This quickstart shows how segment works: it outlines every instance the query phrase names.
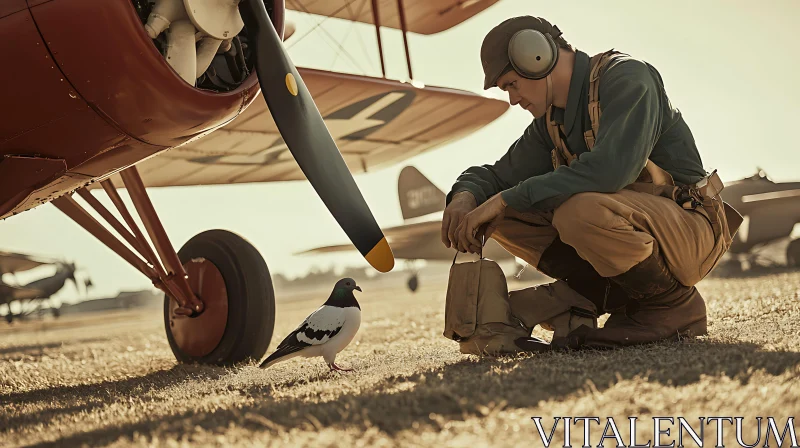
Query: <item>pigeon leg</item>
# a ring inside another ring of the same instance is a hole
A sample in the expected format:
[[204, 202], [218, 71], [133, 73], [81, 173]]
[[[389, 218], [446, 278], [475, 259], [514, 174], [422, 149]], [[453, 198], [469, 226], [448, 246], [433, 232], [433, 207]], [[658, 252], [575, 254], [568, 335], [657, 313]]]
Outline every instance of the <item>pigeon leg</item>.
[[342, 368], [338, 366], [334, 363], [331, 363], [330, 366], [332, 370], [335, 370], [341, 372], [349, 372], [354, 370], [352, 369], [346, 368]]

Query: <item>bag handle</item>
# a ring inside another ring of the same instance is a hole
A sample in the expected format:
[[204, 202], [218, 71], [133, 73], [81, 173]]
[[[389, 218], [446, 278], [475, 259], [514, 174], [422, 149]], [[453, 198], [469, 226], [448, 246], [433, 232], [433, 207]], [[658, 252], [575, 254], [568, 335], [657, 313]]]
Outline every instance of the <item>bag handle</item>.
[[[485, 244], [485, 237], [482, 233], [481, 238], [481, 246], [479, 252], [480, 259], [484, 258], [482, 254], [482, 249]], [[457, 249], [453, 260], [453, 261], [450, 266], [453, 266], [458, 256], [461, 252], [460, 253]]]

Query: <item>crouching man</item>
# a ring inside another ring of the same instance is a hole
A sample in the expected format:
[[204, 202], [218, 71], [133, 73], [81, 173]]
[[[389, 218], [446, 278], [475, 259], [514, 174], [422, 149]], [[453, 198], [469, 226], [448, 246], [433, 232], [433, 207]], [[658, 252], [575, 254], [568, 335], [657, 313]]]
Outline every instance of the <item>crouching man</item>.
[[[535, 119], [495, 164], [467, 168], [458, 178], [447, 197], [442, 228], [442, 243], [463, 252], [479, 252], [481, 236], [492, 237], [505, 249], [559, 282], [539, 289], [527, 299], [524, 294], [511, 297], [512, 312], [527, 328], [543, 323], [536, 295], [555, 300], [565, 298], [564, 319], [553, 320], [560, 344], [572, 347], [613, 347], [651, 342], [683, 335], [706, 335], [706, 304], [694, 285], [704, 278], [727, 250], [742, 218], [718, 197], [722, 185], [715, 173], [707, 174], [688, 125], [670, 102], [658, 71], [647, 63], [612, 50], [592, 57], [572, 47], [555, 26], [542, 19], [526, 16], [505, 20], [486, 35], [480, 53], [485, 76], [484, 90], [496, 86], [508, 93], [510, 103], [529, 111]], [[602, 329], [592, 325], [569, 326], [571, 312], [584, 315], [588, 307], [597, 315], [611, 313]], [[572, 305], [577, 294], [593, 304], [580, 310]], [[532, 349], [520, 340], [519, 349]]]

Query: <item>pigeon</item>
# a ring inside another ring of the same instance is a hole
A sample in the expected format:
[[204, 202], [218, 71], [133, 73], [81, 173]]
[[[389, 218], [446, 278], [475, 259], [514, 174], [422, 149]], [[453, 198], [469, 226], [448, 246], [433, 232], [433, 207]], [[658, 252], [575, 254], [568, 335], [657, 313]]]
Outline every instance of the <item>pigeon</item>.
[[276, 350], [260, 364], [260, 368], [267, 368], [279, 362], [299, 356], [306, 357], [322, 356], [331, 371], [352, 371], [352, 369], [345, 369], [335, 365], [335, 356], [351, 342], [360, 327], [361, 319], [361, 308], [352, 291], [361, 289], [352, 278], [343, 278], [338, 281], [326, 302], [309, 316], [279, 344]]

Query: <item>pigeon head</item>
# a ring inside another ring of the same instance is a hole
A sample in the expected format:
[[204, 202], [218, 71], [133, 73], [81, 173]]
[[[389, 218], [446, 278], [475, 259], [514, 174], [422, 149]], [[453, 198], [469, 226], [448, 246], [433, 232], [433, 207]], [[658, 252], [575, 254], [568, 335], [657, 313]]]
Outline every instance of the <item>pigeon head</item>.
[[360, 308], [360, 306], [353, 293], [354, 290], [361, 291], [361, 288], [356, 285], [355, 281], [351, 278], [343, 278], [337, 282], [331, 294], [326, 302], [327, 305], [341, 307], [350, 307], [352, 306]]
[[344, 278], [339, 280], [336, 284], [334, 288], [336, 290], [340, 290], [351, 291], [355, 290], [362, 291], [360, 287], [356, 285], [355, 279], [350, 278]]

